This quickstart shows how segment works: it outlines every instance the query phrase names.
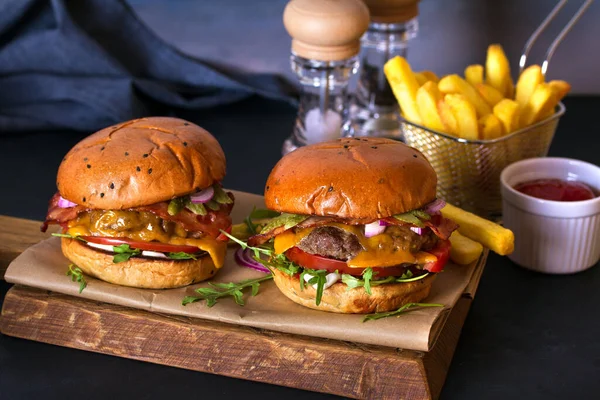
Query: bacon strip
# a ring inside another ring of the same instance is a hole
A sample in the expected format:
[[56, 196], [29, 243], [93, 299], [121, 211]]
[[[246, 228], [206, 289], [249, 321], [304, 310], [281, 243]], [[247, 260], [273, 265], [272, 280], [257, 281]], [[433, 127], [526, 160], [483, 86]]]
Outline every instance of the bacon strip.
[[425, 225], [431, 229], [437, 236], [446, 241], [449, 238], [453, 231], [457, 230], [459, 226], [457, 223], [451, 220], [440, 215], [433, 215], [431, 220], [425, 222]]
[[[177, 215], [173, 216], [168, 214], [168, 201], [155, 204], [128, 209], [128, 211], [145, 212], [150, 212], [165, 220], [175, 222], [188, 232], [201, 232], [215, 238], [220, 234], [220, 230], [227, 230], [231, 225], [232, 221], [229, 215], [234, 204], [223, 204], [219, 210], [215, 211], [208, 209], [207, 215], [203, 216], [197, 215], [186, 209], [180, 211]], [[52, 198], [49, 204], [49, 209], [45, 220], [41, 228], [42, 232], [45, 232], [49, 224], [58, 224], [64, 227], [81, 213], [89, 211], [90, 209], [80, 205], [68, 208], [62, 208], [58, 207], [59, 193], [56, 193]], [[229, 196], [234, 199], [233, 193], [228, 192]]]

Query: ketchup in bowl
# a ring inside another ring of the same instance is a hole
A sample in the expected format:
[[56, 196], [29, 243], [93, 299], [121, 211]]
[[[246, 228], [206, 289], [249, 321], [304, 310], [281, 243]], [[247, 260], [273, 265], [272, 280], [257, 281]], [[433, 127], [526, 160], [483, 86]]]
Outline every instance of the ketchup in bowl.
[[530, 196], [546, 200], [557, 201], [579, 201], [592, 199], [596, 196], [593, 190], [585, 184], [575, 181], [569, 181], [557, 179], [538, 179], [517, 184], [513, 189]]

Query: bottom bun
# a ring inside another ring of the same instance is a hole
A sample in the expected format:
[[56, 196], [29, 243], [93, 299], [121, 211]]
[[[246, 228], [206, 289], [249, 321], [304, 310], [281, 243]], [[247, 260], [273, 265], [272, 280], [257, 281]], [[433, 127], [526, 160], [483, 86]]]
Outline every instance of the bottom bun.
[[282, 293], [291, 300], [301, 305], [317, 310], [340, 313], [354, 313], [361, 314], [385, 312], [395, 310], [408, 303], [420, 302], [429, 295], [432, 283], [435, 278], [435, 274], [431, 274], [422, 279], [416, 281], [403, 283], [385, 284], [371, 287], [371, 295], [367, 294], [362, 287], [348, 290], [348, 286], [343, 283], [339, 282], [324, 290], [320, 304], [315, 304], [316, 291], [311, 285], [305, 284], [301, 291], [299, 275], [291, 276], [274, 268], [273, 273], [275, 283]]
[[113, 254], [92, 248], [78, 240], [62, 238], [61, 245], [63, 254], [86, 274], [108, 282], [120, 285], [140, 288], [163, 289], [185, 286], [211, 278], [216, 274], [217, 270], [212, 260], [208, 255], [196, 260], [185, 260], [155, 259], [139, 257], [132, 257], [126, 261], [118, 263], [113, 263]]

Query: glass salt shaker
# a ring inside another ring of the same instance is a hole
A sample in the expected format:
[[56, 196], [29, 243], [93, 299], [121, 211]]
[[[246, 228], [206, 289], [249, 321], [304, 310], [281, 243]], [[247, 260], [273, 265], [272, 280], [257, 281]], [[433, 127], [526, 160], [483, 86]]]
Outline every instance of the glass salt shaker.
[[284, 142], [282, 153], [286, 154], [302, 146], [352, 135], [352, 129], [349, 116], [349, 97], [347, 91], [349, 79], [357, 71], [361, 37], [368, 27], [369, 19], [368, 9], [361, 0], [292, 0], [286, 6], [283, 18], [286, 29], [292, 38], [291, 53], [291, 67], [299, 79], [301, 90], [298, 112], [292, 135]]
[[360, 69], [359, 76], [351, 107], [351, 115], [355, 136], [380, 136], [401, 140], [402, 136], [399, 127], [399, 107], [384, 73], [383, 68], [385, 63], [390, 59], [396, 56], [406, 57], [407, 53], [408, 41], [416, 36], [418, 29], [418, 0], [364, 0], [370, 11], [371, 20], [368, 30], [361, 39]]

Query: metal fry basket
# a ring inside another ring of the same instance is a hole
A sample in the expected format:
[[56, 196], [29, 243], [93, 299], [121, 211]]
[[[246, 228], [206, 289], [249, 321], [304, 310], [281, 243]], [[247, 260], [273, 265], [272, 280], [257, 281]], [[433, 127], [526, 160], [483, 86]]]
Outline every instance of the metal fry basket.
[[402, 119], [401, 126], [406, 144], [419, 150], [425, 155], [437, 173], [438, 179], [438, 196], [455, 205], [486, 218], [496, 220], [501, 218], [502, 210], [500, 186], [500, 173], [509, 164], [527, 158], [546, 156], [558, 125], [559, 118], [565, 113], [565, 106], [560, 102], [552, 116], [535, 124], [500, 138], [492, 140], [468, 140], [435, 131]]

